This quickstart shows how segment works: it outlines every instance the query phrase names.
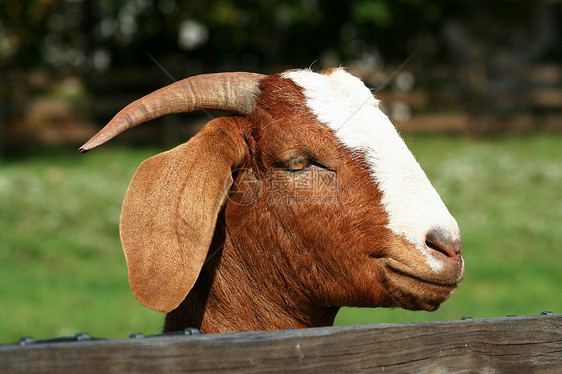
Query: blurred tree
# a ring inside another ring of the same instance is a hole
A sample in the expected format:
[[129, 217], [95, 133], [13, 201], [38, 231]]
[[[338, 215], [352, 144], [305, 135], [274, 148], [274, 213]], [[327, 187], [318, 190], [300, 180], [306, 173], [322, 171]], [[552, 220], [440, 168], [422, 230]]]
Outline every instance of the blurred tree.
[[401, 61], [418, 49], [423, 58], [432, 61], [445, 57], [450, 46], [442, 42], [448, 25], [452, 23], [459, 25], [487, 50], [535, 27], [537, 20], [536, 14], [543, 6], [560, 7], [560, 1], [515, 0], [496, 2], [430, 0], [356, 0], [345, 2], [321, 2], [317, 0], [287, 0], [283, 1], [259, 0], [211, 0], [204, 2], [169, 0], [78, 0], [74, 1], [32, 0], [25, 3], [18, 0], [0, 0], [0, 60], [4, 66], [33, 67], [41, 66], [66, 67], [85, 71], [116, 66], [143, 65], [152, 63], [145, 53], [157, 56], [173, 55], [195, 70], [213, 70], [246, 67], [306, 66], [323, 57], [332, 56], [340, 63], [365, 58], [375, 63]]
[[[445, 0], [352, 0], [344, 2], [331, 2], [315, 0], [215, 0], [201, 1], [155, 0], [0, 0], [0, 63], [2, 70], [0, 85], [0, 136], [6, 124], [26, 110], [18, 99], [57, 90], [48, 86], [70, 74], [79, 75], [86, 81], [86, 93], [114, 92], [119, 90], [117, 80], [123, 79], [123, 72], [137, 71], [128, 77], [127, 86], [145, 92], [173, 79], [211, 71], [248, 70], [270, 73], [292, 67], [354, 65], [370, 70], [386, 65], [398, 65], [415, 53], [415, 63], [418, 67], [448, 64], [453, 70], [476, 65], [468, 88], [481, 92], [486, 75], [533, 62], [560, 62], [562, 58], [562, 0], [451, 1]], [[155, 71], [155, 62], [166, 71], [161, 82], [145, 78], [140, 71]], [[31, 77], [25, 72], [38, 68], [50, 73]], [[113, 112], [115, 108], [107, 106], [104, 113]], [[99, 72], [107, 79], [99, 80]]]

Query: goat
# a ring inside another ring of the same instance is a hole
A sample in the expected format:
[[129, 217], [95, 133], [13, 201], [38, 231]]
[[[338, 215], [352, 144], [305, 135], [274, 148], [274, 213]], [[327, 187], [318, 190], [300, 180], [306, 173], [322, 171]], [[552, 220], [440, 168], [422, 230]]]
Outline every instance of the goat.
[[181, 80], [135, 101], [118, 113], [103, 129], [79, 149], [84, 153], [139, 123], [168, 114], [206, 109], [228, 112], [234, 115], [213, 119], [188, 142], [144, 161], [135, 173], [125, 197], [120, 218], [120, 233], [132, 292], [144, 306], [166, 314], [164, 332], [197, 326], [203, 332], [231, 332], [243, 330], [269, 330], [332, 325], [340, 306], [369, 307], [400, 307], [413, 310], [434, 310], [454, 292], [465, 274], [460, 233], [457, 223], [364, 82], [341, 68], [320, 71], [292, 70], [268, 76], [251, 73], [225, 73], [201, 75]]

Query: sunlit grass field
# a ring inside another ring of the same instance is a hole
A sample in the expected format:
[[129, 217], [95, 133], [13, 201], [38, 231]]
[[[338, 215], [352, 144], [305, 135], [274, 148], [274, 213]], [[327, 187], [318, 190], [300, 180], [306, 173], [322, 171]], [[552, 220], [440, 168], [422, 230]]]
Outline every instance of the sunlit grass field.
[[[134, 171], [141, 161], [162, 150], [103, 147], [85, 155], [69, 150], [43, 151], [21, 158], [0, 160], [0, 343], [17, 341], [22, 335], [43, 338], [86, 332], [99, 337], [124, 338], [134, 331], [152, 335], [160, 331], [163, 316], [144, 308], [133, 298], [128, 287], [125, 261], [119, 244], [118, 223], [121, 202]], [[336, 320], [336, 324], [356, 324], [458, 319], [465, 315], [477, 318], [537, 314], [546, 310], [562, 314], [562, 134], [531, 134], [488, 139], [470, 139], [452, 136], [407, 136], [406, 141], [454, 216], [458, 221], [463, 235], [466, 275], [456, 294], [435, 312], [411, 312], [398, 309], [343, 309]]]

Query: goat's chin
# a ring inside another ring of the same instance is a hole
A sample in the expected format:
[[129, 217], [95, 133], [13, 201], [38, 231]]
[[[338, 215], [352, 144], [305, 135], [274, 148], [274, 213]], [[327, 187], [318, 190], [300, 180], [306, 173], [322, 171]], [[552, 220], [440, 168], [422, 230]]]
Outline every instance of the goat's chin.
[[411, 310], [419, 310], [434, 311], [446, 300], [456, 292], [457, 286], [456, 282], [447, 283], [435, 282], [427, 280], [410, 273], [402, 271], [397, 268], [391, 266], [387, 266], [385, 271], [386, 275], [386, 285], [389, 293], [389, 297], [392, 301], [393, 306]]

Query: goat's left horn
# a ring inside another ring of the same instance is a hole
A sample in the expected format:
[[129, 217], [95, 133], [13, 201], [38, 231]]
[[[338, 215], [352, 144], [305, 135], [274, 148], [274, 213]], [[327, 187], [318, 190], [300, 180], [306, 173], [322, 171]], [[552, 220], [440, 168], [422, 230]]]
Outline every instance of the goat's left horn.
[[259, 89], [259, 82], [265, 75], [253, 73], [238, 72], [234, 73], [221, 73], [200, 75], [184, 79], [169, 85], [145, 96], [128, 105], [123, 109], [101, 130], [80, 148], [80, 152], [86, 152], [108, 141], [122, 132], [139, 124], [165, 115], [177, 113], [185, 113], [203, 109], [221, 111], [238, 114], [249, 114], [253, 109], [256, 95]]

